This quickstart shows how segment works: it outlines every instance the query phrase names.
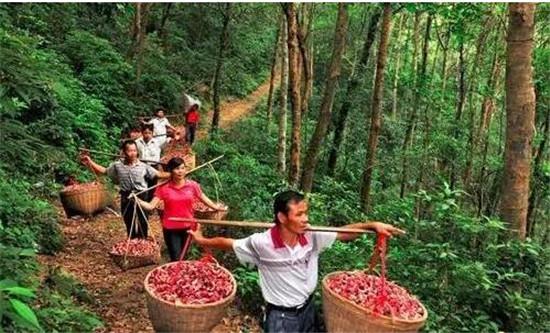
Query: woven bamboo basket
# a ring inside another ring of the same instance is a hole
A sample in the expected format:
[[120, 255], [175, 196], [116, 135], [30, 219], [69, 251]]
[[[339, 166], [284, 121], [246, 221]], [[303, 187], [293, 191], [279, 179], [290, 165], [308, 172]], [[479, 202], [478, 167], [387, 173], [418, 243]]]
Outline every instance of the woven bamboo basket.
[[67, 216], [69, 217], [80, 214], [89, 216], [104, 209], [110, 204], [112, 203], [113, 197], [103, 184], [99, 183], [95, 183], [93, 187], [88, 184], [86, 188], [66, 191], [62, 190], [59, 194], [62, 203]]
[[[157, 246], [157, 250], [153, 254], [145, 256], [139, 256], [119, 254], [111, 252], [109, 252], [109, 256], [111, 257], [115, 264], [124, 270], [152, 265], [155, 264], [159, 264], [161, 260], [160, 246]], [[152, 241], [152, 239], [148, 239]]]
[[421, 304], [424, 313], [423, 317], [417, 320], [410, 320], [398, 319], [381, 315], [374, 315], [369, 311], [337, 294], [328, 287], [328, 279], [332, 276], [343, 272], [334, 272], [325, 276], [322, 282], [323, 310], [327, 332], [332, 333], [342, 333], [346, 332], [369, 333], [374, 332], [379, 333], [408, 332], [412, 333], [417, 332], [423, 327], [427, 319], [428, 313], [425, 307]]
[[[194, 217], [198, 219], [223, 220], [227, 215], [229, 210], [222, 211], [212, 210], [209, 208], [207, 209], [195, 209], [194, 212]], [[218, 204], [223, 204], [223, 202], [218, 202]]]
[[[147, 306], [150, 319], [156, 332], [180, 332], [187, 333], [210, 332], [223, 318], [226, 314], [227, 309], [234, 299], [236, 294], [237, 286], [236, 282], [232, 274], [226, 269], [222, 267], [224, 271], [231, 276], [232, 283], [234, 287], [232, 293], [226, 298], [213, 303], [203, 304], [189, 304], [185, 305], [181, 304], [177, 305], [170, 303], [159, 298], [154, 295], [147, 282], [152, 271], [148, 273], [144, 281]], [[177, 264], [173, 262], [158, 267], [162, 267]]]

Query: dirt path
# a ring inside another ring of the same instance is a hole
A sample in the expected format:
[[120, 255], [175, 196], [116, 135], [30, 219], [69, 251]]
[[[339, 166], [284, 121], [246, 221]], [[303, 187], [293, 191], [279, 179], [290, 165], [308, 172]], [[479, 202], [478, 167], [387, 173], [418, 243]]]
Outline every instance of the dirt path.
[[[62, 210], [59, 206], [58, 212], [66, 244], [63, 251], [54, 256], [40, 256], [39, 260], [45, 272], [49, 268], [58, 266], [69, 272], [85, 285], [96, 303], [90, 307], [101, 316], [107, 326], [99, 332], [153, 332], [147, 313], [143, 284], [144, 276], [153, 268], [151, 266], [125, 271], [116, 266], [108, 256], [108, 252], [113, 244], [126, 238], [125, 231], [120, 217], [108, 212], [103, 213], [88, 221], [67, 219]], [[222, 103], [220, 127], [227, 128], [251, 112], [268, 92], [270, 86], [268, 79], [245, 99], [226, 102]], [[244, 329], [250, 332], [259, 332], [259, 327], [257, 321], [250, 317], [239, 314], [237, 309], [232, 308], [226, 318], [215, 328], [213, 332], [238, 332]], [[162, 243], [162, 235], [159, 218], [155, 213], [150, 221], [152, 235]], [[204, 138], [207, 131], [203, 130], [199, 134], [199, 138]]]

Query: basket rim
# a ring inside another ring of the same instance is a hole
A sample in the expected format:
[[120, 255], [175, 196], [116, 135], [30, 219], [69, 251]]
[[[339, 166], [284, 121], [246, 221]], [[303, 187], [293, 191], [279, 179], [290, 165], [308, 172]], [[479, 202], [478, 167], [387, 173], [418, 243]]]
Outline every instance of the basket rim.
[[98, 184], [93, 187], [94, 188], [78, 189], [66, 190], [64, 189], [60, 190], [59, 194], [64, 196], [67, 197], [71, 196], [84, 194], [94, 192], [110, 192], [105, 187], [103, 184]]
[[[166, 301], [156, 296], [152, 291], [149, 286], [147, 282], [149, 278], [153, 271], [162, 267], [174, 265], [180, 262], [178, 261], [164, 264], [156, 267], [148, 272], [144, 280], [144, 287], [148, 295], [154, 299], [164, 304], [179, 308], [198, 309], [202, 308], [215, 306], [224, 304], [231, 300], [235, 297], [237, 289], [237, 284], [235, 279], [233, 275], [229, 270], [222, 266], [218, 265], [221, 269], [225, 271], [231, 277], [231, 281], [233, 285], [233, 290], [229, 295], [222, 299], [215, 302], [202, 304], [177, 304]], [[195, 262], [198, 260], [191, 260], [191, 262]]]
[[[369, 315], [374, 315], [372, 312], [349, 300], [341, 296], [328, 287], [328, 279], [332, 276], [342, 273], [349, 273], [362, 272], [362, 270], [355, 270], [351, 271], [337, 271], [326, 274], [322, 281], [322, 288], [323, 292], [327, 291], [330, 295], [353, 306], [357, 309]], [[376, 316], [393, 322], [397, 322], [407, 324], [418, 324], [422, 323], [426, 321], [428, 316], [428, 312], [422, 302], [418, 299], [417, 299], [423, 310], [423, 315], [421, 318], [414, 320], [403, 319], [394, 317], [386, 316], [381, 314]]]
[[[159, 242], [155, 239], [154, 239], [150, 236], [145, 239], [146, 240], [155, 244], [157, 247], [157, 251], [155, 251], [155, 253], [147, 255], [141, 256], [114, 253], [112, 250], [112, 246], [108, 253], [112, 256], [117, 257], [121, 257], [140, 258], [145, 258], [160, 255], [161, 250], [161, 246]], [[127, 242], [127, 240], [123, 240], [116, 243], [115, 244], [115, 245], [121, 242]]]
[[114, 257], [118, 257], [135, 258], [143, 258], [156, 257], [160, 257], [160, 250], [155, 253], [141, 256], [131, 255], [120, 254], [114, 253], [111, 250], [109, 253], [110, 256]]
[[[206, 213], [219, 212], [228, 212], [229, 208], [229, 207], [226, 206], [228, 209], [224, 211], [215, 210], [209, 207], [208, 207], [205, 209], [193, 209], [194, 212]], [[226, 203], [220, 200], [221, 201], [215, 201], [215, 203], [222, 204], [226, 205]]]

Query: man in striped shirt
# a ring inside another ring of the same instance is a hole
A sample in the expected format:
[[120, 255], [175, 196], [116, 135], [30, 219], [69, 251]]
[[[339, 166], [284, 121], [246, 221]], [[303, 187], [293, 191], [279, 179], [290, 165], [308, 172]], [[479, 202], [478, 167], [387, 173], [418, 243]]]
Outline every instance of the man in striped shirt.
[[[106, 168], [94, 162], [87, 154], [81, 156], [81, 162], [96, 173], [105, 174], [120, 186], [121, 204], [121, 210], [128, 234], [132, 238], [147, 238], [148, 234], [148, 227], [147, 222], [148, 214], [142, 211], [134, 205], [134, 201], [129, 199], [130, 193], [142, 191], [148, 188], [148, 180], [156, 178], [167, 178], [171, 175], [165, 172], [161, 172], [156, 170], [151, 166], [139, 161], [139, 156], [136, 142], [132, 140], [127, 140], [122, 145], [122, 150], [125, 158], [112, 163]], [[146, 200], [146, 192], [139, 195], [141, 199]], [[137, 220], [133, 217], [137, 215]]]

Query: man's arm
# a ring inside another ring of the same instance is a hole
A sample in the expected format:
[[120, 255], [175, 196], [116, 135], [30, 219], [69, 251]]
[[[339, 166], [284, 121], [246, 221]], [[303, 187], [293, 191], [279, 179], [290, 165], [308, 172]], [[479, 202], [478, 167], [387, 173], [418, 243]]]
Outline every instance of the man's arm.
[[[351, 224], [341, 227], [344, 228], [354, 228], [366, 230], [371, 230], [377, 233], [383, 234], [390, 237], [396, 235], [401, 235], [406, 233], [405, 231], [397, 228], [391, 225], [379, 222], [368, 222], [364, 223], [359, 223]], [[349, 233], [337, 232], [337, 240], [344, 241], [350, 241], [357, 238], [362, 234], [354, 233]]]
[[214, 248], [227, 251], [233, 251], [233, 245], [235, 240], [231, 238], [218, 237], [210, 238], [205, 238], [202, 233], [200, 224], [198, 224], [196, 231], [188, 230], [188, 233], [192, 236], [194, 241], [201, 246]]
[[106, 172], [106, 168], [96, 163], [87, 155], [82, 155], [81, 158], [81, 162], [85, 165], [90, 169], [95, 172], [101, 174], [105, 174]]

